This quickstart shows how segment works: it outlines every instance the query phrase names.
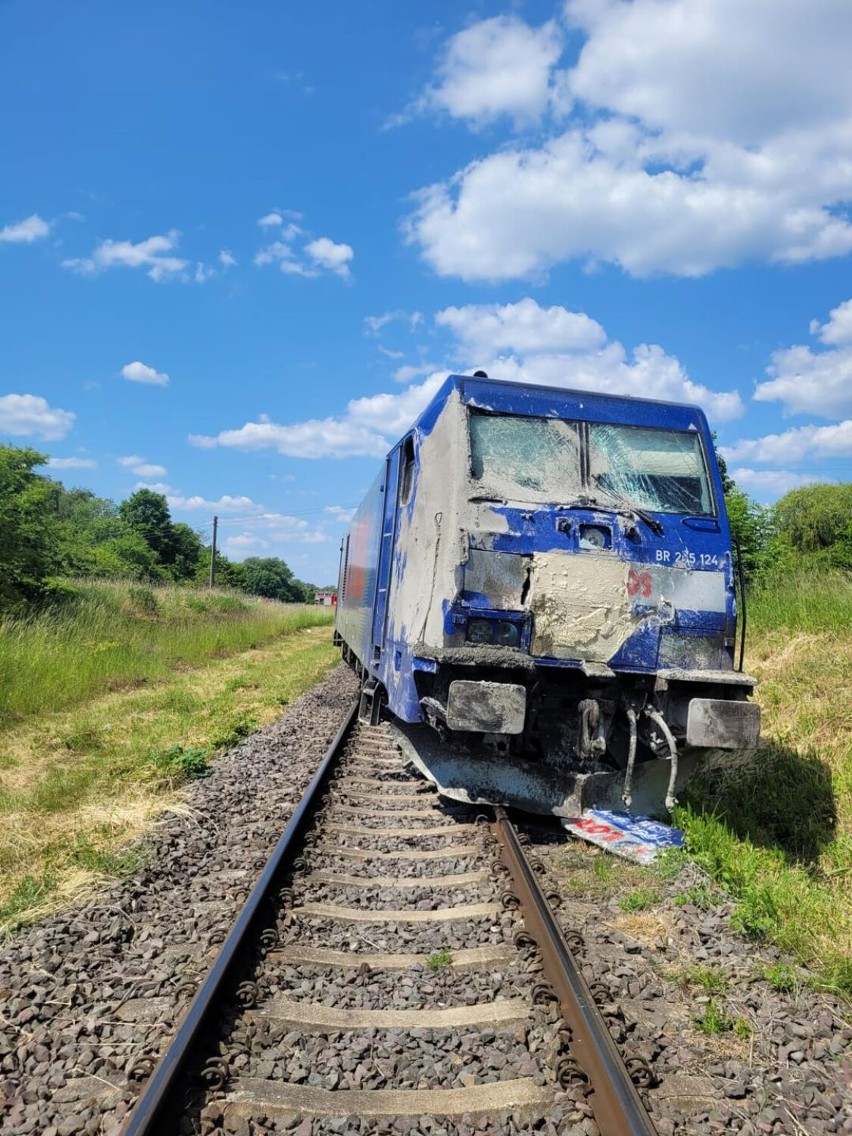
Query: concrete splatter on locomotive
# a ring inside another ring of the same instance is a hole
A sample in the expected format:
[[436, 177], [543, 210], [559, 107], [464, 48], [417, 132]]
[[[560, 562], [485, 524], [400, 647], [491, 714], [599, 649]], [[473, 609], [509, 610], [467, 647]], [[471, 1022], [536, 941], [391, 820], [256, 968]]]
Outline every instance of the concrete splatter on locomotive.
[[672, 808], [677, 790], [709, 750], [751, 748], [759, 736], [759, 709], [748, 699], [755, 681], [733, 668], [737, 616], [731, 544], [719, 473], [705, 417], [693, 407], [452, 375], [386, 461], [342, 544], [336, 638], [363, 681], [362, 713], [375, 719], [384, 712], [395, 718], [413, 760], [450, 796], [572, 815], [584, 806]]

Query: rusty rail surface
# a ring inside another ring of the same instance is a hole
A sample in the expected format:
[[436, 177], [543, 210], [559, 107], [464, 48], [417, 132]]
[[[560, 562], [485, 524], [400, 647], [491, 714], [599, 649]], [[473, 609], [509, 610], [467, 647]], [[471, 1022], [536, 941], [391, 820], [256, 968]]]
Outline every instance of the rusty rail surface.
[[503, 808], [498, 806], [495, 810], [494, 832], [501, 847], [502, 860], [509, 870], [515, 895], [520, 903], [525, 927], [540, 951], [545, 974], [558, 998], [563, 1015], [570, 1029], [572, 1055], [589, 1085], [588, 1100], [603, 1136], [658, 1136], [656, 1131], [589, 988], [574, 958], [521, 844], [517, 833]]
[[273, 895], [309, 824], [320, 803], [329, 776], [356, 718], [358, 706], [356, 702], [330, 745], [249, 897], [234, 923], [201, 987], [180, 1022], [172, 1042], [155, 1067], [151, 1077], [120, 1132], [120, 1136], [159, 1136], [176, 1129], [180, 1107], [176, 1099], [185, 1085], [185, 1074], [197, 1048], [215, 1036], [216, 1021], [224, 1000], [232, 991], [232, 980], [245, 955], [246, 946], [256, 937], [260, 920], [265, 911], [267, 899]]

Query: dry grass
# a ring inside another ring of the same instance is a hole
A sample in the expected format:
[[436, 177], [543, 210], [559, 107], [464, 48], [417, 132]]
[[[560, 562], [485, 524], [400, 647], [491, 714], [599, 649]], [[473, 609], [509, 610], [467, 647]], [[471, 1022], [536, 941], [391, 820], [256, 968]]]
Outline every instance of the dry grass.
[[647, 946], [653, 946], [657, 940], [674, 941], [674, 919], [669, 911], [658, 911], [627, 914], [623, 914], [613, 919], [611, 925], [615, 929], [625, 934]]

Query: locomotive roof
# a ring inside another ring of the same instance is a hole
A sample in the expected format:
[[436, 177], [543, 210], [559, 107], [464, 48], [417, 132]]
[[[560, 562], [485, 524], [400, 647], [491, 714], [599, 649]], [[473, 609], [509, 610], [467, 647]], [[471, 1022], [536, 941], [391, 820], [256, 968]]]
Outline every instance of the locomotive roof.
[[462, 404], [496, 412], [533, 416], [588, 419], [605, 423], [666, 427], [677, 430], [708, 429], [703, 410], [699, 406], [628, 396], [451, 374], [413, 425], [428, 434], [438, 415], [453, 391], [458, 391]]

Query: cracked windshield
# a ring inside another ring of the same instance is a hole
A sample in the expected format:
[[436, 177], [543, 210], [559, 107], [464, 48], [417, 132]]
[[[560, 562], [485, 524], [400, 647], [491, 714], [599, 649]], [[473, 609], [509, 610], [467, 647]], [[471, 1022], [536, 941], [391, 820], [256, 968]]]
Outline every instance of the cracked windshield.
[[713, 514], [713, 505], [700, 440], [696, 434], [645, 428], [589, 424], [589, 441], [590, 488], [604, 490], [640, 508], [653, 511], [697, 515]]
[[706, 515], [714, 511], [700, 440], [693, 433], [597, 424], [589, 424], [589, 485], [581, 483], [580, 434], [577, 424], [556, 419], [474, 413], [470, 417], [472, 477], [487, 490], [507, 499], [566, 501], [587, 493], [619, 498], [620, 503], [658, 512]]
[[473, 413], [470, 417], [471, 459], [473, 478], [495, 494], [507, 498], [554, 500], [575, 498], [581, 492], [579, 446], [577, 425], [560, 420]]

